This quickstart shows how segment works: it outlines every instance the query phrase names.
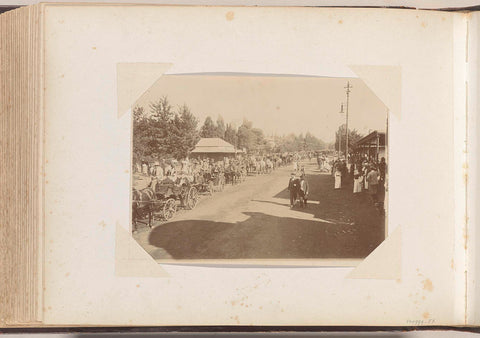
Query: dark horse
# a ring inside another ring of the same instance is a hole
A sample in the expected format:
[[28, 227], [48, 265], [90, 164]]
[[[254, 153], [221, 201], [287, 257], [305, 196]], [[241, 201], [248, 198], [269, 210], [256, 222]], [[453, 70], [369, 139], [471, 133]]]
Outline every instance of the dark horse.
[[132, 195], [132, 220], [134, 231], [138, 230], [137, 229], [137, 221], [148, 215], [148, 225], [151, 229], [152, 226], [153, 214], [153, 207], [151, 202], [154, 198], [155, 194], [153, 189], [149, 187], [139, 190], [133, 188]]

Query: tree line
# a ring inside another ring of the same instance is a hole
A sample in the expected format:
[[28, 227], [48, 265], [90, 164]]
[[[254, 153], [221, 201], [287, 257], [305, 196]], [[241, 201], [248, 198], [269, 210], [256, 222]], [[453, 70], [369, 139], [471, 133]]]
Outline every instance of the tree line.
[[280, 136], [266, 137], [263, 130], [254, 127], [252, 122], [245, 119], [238, 128], [232, 123], [226, 123], [220, 114], [215, 122], [209, 115], [199, 128], [199, 121], [192, 113], [186, 104], [175, 108], [170, 104], [168, 98], [164, 96], [149, 105], [149, 112], [142, 107], [138, 106], [133, 109], [133, 162], [144, 161], [152, 161], [162, 158], [172, 158], [181, 159], [187, 157], [201, 137], [205, 138], [218, 137], [233, 145], [238, 149], [243, 149], [250, 153], [287, 152], [306, 150], [319, 150], [329, 147], [326, 143], [309, 133], [297, 135], [291, 134]]

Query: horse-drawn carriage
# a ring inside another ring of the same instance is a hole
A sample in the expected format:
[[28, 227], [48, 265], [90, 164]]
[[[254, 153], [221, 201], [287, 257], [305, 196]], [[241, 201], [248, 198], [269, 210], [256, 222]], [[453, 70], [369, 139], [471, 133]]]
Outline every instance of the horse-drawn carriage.
[[[148, 187], [140, 190], [133, 189], [132, 196], [132, 222], [135, 231], [138, 223], [137, 222], [146, 224], [152, 228], [152, 223], [157, 216], [166, 221], [170, 220], [176, 213], [178, 207], [189, 209], [193, 209], [197, 204], [199, 197], [198, 190], [194, 184], [187, 179], [179, 178], [176, 182], [168, 178], [155, 184], [151, 182]], [[148, 217], [148, 223], [140, 221]]]
[[197, 189], [200, 193], [206, 193], [212, 195], [216, 191], [223, 191], [225, 184], [225, 176], [223, 172], [219, 171], [210, 172], [206, 171], [201, 171], [194, 175], [194, 182], [193, 184]]

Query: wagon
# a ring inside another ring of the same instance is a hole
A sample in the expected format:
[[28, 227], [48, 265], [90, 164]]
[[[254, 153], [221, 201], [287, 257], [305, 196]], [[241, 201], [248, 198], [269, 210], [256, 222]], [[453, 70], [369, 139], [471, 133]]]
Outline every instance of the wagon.
[[207, 173], [200, 173], [196, 175], [194, 181], [194, 185], [200, 193], [206, 193], [212, 195], [214, 191], [223, 191], [225, 184], [225, 175], [221, 172], [215, 173], [211, 173], [205, 172]]
[[155, 197], [152, 201], [154, 211], [154, 214], [160, 214], [163, 219], [169, 221], [176, 213], [178, 206], [189, 210], [195, 208], [199, 198], [198, 189], [193, 185], [188, 182], [184, 182], [180, 184], [176, 184], [172, 182], [159, 182], [155, 187]]

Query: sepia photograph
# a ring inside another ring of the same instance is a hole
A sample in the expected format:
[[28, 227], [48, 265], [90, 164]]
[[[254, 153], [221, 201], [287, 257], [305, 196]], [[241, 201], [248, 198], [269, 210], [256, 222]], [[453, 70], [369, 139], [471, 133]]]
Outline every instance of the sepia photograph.
[[138, 101], [132, 112], [132, 236], [158, 262], [220, 261], [230, 263], [268, 260], [280, 264], [294, 260], [356, 260], [365, 258], [386, 238], [388, 178], [388, 109], [361, 79], [283, 75], [204, 73], [163, 75]]

